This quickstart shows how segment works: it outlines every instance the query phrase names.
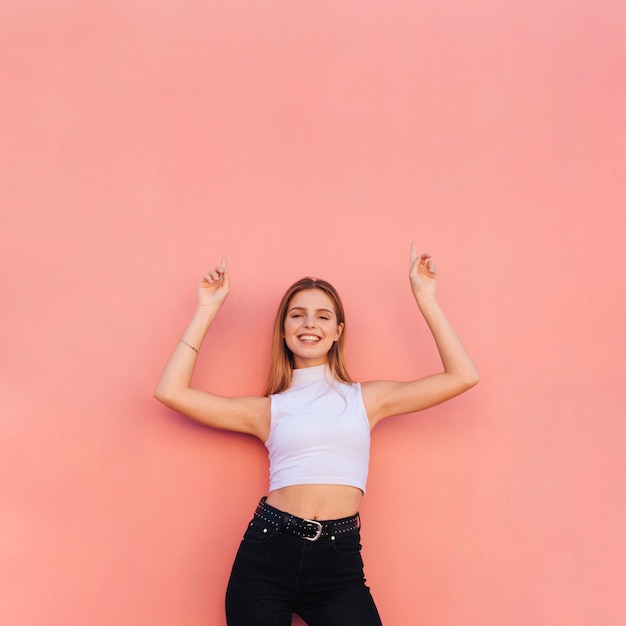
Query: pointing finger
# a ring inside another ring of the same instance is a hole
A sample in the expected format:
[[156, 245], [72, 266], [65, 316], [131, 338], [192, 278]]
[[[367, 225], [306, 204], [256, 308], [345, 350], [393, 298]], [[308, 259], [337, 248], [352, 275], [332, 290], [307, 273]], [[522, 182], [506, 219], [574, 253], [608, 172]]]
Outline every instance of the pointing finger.
[[410, 270], [412, 269], [414, 265], [418, 258], [417, 249], [415, 242], [411, 242], [410, 255]]

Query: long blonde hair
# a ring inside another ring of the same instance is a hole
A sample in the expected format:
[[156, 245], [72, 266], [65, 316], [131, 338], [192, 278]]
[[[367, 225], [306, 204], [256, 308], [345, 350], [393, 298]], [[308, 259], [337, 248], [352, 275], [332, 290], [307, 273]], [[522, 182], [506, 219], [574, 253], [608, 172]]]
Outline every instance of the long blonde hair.
[[271, 349], [269, 374], [265, 392], [266, 396], [282, 392], [287, 389], [291, 381], [294, 365], [293, 354], [286, 344], [284, 338], [284, 323], [289, 304], [293, 296], [301, 291], [311, 289], [318, 289], [324, 292], [330, 298], [333, 303], [338, 324], [343, 324], [343, 329], [338, 340], [334, 342], [328, 353], [328, 365], [334, 378], [347, 383], [352, 383], [345, 364], [344, 350], [346, 333], [344, 308], [338, 293], [334, 287], [326, 281], [310, 277], [306, 277], [299, 280], [289, 287], [280, 302], [274, 323]]

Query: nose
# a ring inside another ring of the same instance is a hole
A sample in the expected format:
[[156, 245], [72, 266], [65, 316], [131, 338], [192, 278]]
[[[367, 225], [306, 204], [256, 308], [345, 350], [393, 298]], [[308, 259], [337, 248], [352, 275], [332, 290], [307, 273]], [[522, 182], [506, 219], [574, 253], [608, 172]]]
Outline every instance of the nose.
[[304, 326], [307, 328], [311, 328], [315, 326], [315, 317], [313, 316], [307, 316], [304, 322]]

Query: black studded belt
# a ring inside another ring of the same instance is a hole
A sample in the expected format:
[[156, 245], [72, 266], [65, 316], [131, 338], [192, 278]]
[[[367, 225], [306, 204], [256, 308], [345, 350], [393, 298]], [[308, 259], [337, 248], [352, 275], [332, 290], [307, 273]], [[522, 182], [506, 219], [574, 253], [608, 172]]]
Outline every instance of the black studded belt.
[[356, 531], [360, 528], [360, 518], [358, 513], [350, 517], [335, 520], [321, 521], [304, 519], [279, 510], [265, 503], [267, 498], [263, 496], [256, 509], [254, 515], [275, 527], [281, 532], [293, 535], [309, 541], [316, 541], [322, 537], [327, 537], [333, 540], [336, 536]]

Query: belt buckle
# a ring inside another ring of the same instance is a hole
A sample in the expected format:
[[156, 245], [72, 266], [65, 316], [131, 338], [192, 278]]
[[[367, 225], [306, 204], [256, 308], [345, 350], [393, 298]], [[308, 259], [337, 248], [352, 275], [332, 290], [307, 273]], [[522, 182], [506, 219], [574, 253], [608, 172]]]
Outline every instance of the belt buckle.
[[304, 519], [304, 522], [311, 524], [317, 527], [316, 530], [316, 534], [312, 537], [301, 536], [302, 538], [308, 541], [315, 542], [320, 538], [323, 528], [321, 523], [315, 520]]

